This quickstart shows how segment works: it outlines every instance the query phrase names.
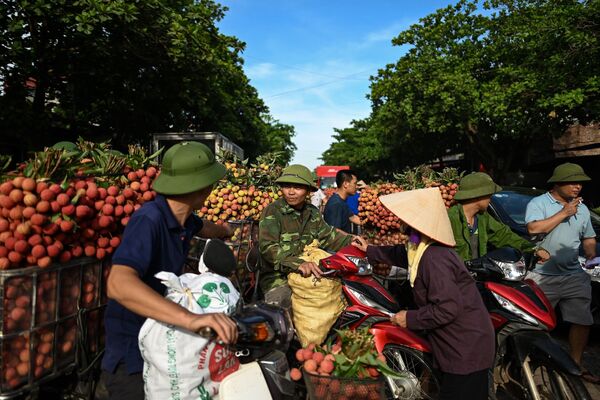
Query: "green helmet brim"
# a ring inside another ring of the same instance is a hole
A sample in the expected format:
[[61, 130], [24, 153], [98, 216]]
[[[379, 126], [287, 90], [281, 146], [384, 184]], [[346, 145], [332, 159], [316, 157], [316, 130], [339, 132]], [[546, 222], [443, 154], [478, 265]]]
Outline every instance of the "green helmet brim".
[[311, 182], [304, 179], [298, 175], [292, 174], [284, 174], [278, 178], [275, 182], [279, 184], [289, 183], [302, 185], [308, 187], [310, 191], [315, 191], [319, 189]]
[[160, 194], [169, 195], [179, 195], [197, 191], [213, 185], [225, 176], [226, 172], [225, 166], [216, 162], [204, 168], [197, 170], [185, 171], [174, 173], [170, 171], [162, 171], [158, 176], [153, 183], [153, 189]]
[[488, 196], [498, 192], [502, 191], [502, 187], [492, 182], [491, 184], [483, 187], [479, 187], [471, 189], [461, 190], [459, 186], [459, 191], [455, 194], [454, 199], [458, 201], [474, 199], [480, 197]]

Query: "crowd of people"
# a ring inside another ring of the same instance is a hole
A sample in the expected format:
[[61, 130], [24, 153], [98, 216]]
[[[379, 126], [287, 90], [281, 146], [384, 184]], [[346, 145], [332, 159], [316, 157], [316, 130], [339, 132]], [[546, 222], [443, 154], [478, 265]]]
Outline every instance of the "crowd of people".
[[[593, 320], [590, 311], [591, 285], [589, 276], [581, 269], [578, 259], [580, 244], [588, 260], [595, 257], [596, 241], [588, 209], [581, 201], [582, 184], [591, 180], [578, 165], [566, 163], [557, 167], [548, 182], [553, 187], [527, 205], [526, 220], [530, 234], [544, 233], [545, 237], [536, 244], [524, 239], [486, 213], [491, 196], [502, 189], [487, 174], [478, 172], [467, 175], [460, 182], [456, 205], [447, 210], [438, 189], [422, 189], [391, 194], [381, 198], [382, 203], [402, 221], [410, 239], [406, 245], [388, 246], [370, 246], [360, 235], [360, 220], [357, 215], [357, 188], [365, 185], [353, 170], [340, 171], [336, 177], [337, 189], [323, 207], [324, 196], [309, 169], [301, 165], [288, 166], [277, 180], [284, 195], [264, 210], [259, 225], [259, 250], [262, 262], [259, 285], [265, 301], [289, 309], [291, 305], [291, 291], [287, 281], [288, 274], [293, 273], [321, 278], [319, 265], [299, 258], [304, 248], [315, 240], [325, 249], [335, 251], [350, 244], [366, 252], [368, 260], [408, 268], [416, 309], [400, 311], [390, 319], [394, 324], [411, 329], [427, 329], [437, 366], [441, 372], [441, 399], [487, 399], [489, 373], [495, 353], [494, 331], [487, 310], [463, 261], [484, 255], [492, 247], [509, 246], [535, 255], [539, 261], [532, 275], [554, 306], [560, 307], [564, 320], [572, 324], [569, 339], [571, 356], [579, 366]], [[113, 256], [113, 265], [108, 281], [109, 302], [106, 311], [106, 350], [102, 364], [104, 381], [112, 399], [144, 399], [143, 362], [138, 346], [138, 334], [145, 319], [150, 318], [195, 332], [209, 326], [224, 343], [234, 343], [237, 335], [235, 323], [224, 314], [195, 314], [163, 298], [164, 290], [154, 275], [161, 270], [181, 274], [192, 235], [198, 232], [205, 237], [229, 237], [232, 233], [226, 225], [217, 225], [201, 220], [192, 212], [201, 207], [215, 184], [225, 175], [225, 169], [206, 146], [195, 142], [185, 142], [173, 146], [165, 154], [161, 173], [152, 186], [158, 195], [134, 214], [125, 230], [122, 243]], [[585, 370], [583, 378], [597, 383], [599, 379]]]

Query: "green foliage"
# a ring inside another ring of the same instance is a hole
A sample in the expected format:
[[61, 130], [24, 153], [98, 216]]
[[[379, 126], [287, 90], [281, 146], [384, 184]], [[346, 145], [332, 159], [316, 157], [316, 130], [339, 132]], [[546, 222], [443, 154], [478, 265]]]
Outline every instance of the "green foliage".
[[244, 74], [240, 54], [246, 45], [237, 38], [221, 34], [215, 24], [225, 16], [225, 8], [211, 0], [202, 1], [186, 0], [107, 1], [99, 0], [8, 0], [0, 3], [0, 83], [0, 129], [3, 133], [4, 145], [17, 150], [36, 149], [60, 140], [73, 140], [80, 135], [95, 141], [110, 139], [116, 148], [126, 149], [128, 144], [137, 143], [147, 145], [151, 132], [182, 131], [219, 131], [242, 147], [251, 158], [267, 150], [286, 151], [291, 158], [294, 148], [292, 141], [293, 128], [271, 120], [268, 109]]
[[367, 328], [353, 330], [347, 329], [336, 330], [337, 336], [337, 344], [333, 344], [331, 339], [320, 349], [326, 353], [333, 353], [335, 358], [334, 369], [332, 375], [340, 377], [353, 378], [358, 376], [365, 377], [370, 377], [367, 368], [371, 367], [376, 369], [381, 373], [389, 377], [401, 377], [402, 373], [391, 369], [385, 362], [378, 358], [378, 353], [374, 344], [374, 338]]
[[393, 174], [394, 182], [404, 190], [411, 190], [425, 188], [434, 186], [438, 186], [442, 184], [455, 183], [460, 181], [465, 172], [459, 173], [457, 169], [447, 167], [439, 172], [426, 165], [419, 165], [413, 168], [406, 167], [402, 172]]
[[12, 157], [8, 155], [4, 155], [0, 154], [0, 174], [7, 172], [10, 166], [12, 161]]
[[123, 174], [126, 167], [134, 169], [145, 168], [153, 164], [156, 157], [160, 154], [160, 150], [151, 155], [147, 155], [145, 149], [137, 145], [130, 145], [128, 155], [112, 149], [109, 142], [94, 142], [86, 140], [80, 137], [77, 141], [75, 148], [71, 149], [48, 147], [41, 151], [33, 152], [32, 157], [21, 165], [24, 176], [44, 181], [49, 180], [66, 182], [70, 178], [77, 176], [94, 176], [100, 181], [118, 179], [125, 179]]
[[373, 77], [371, 87], [372, 115], [363, 121], [354, 121], [353, 127], [338, 133], [336, 141], [322, 156], [326, 163], [347, 156], [354, 143], [371, 143], [367, 161], [360, 163], [360, 154], [346, 160], [355, 169], [367, 168], [372, 173], [387, 174], [386, 168], [423, 163], [450, 153], [464, 152], [498, 173], [517, 167], [531, 147], [547, 143], [545, 150], [550, 151], [549, 141], [552, 136], [561, 134], [568, 125], [597, 120], [600, 114], [600, 24], [600, 2], [568, 0], [498, 0], [482, 2], [463, 0], [425, 17], [395, 38], [392, 44], [409, 48], [406, 54]]
[[[297, 147], [291, 140], [294, 135], [295, 137], [295, 130], [293, 126], [285, 124], [273, 119], [267, 115], [263, 115], [263, 117], [267, 123], [265, 127], [265, 131], [262, 135], [263, 139], [264, 139], [262, 147], [260, 149], [260, 153], [274, 153], [278, 155], [277, 157], [278, 161], [281, 165], [288, 165]], [[260, 163], [260, 160], [256, 161]]]
[[335, 141], [328, 150], [323, 153], [321, 157], [325, 165], [351, 165], [354, 170], [358, 171], [359, 175], [361, 179], [372, 179], [377, 176], [383, 177], [400, 168], [402, 160], [393, 156], [395, 153], [394, 144], [390, 142], [386, 143], [383, 139], [384, 135], [374, 127], [370, 120], [353, 121], [351, 128], [339, 129], [335, 129], [334, 137]]

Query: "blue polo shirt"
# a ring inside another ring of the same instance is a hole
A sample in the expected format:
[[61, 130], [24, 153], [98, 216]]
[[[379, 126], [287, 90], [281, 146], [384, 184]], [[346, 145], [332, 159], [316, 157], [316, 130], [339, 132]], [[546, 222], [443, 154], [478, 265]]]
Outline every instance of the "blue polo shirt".
[[[166, 288], [153, 276], [162, 270], [180, 275], [189, 250], [190, 240], [195, 233], [202, 229], [202, 220], [193, 214], [186, 220], [184, 228], [179, 224], [168, 205], [165, 197], [158, 194], [154, 201], [146, 203], [133, 214], [124, 232], [120, 246], [116, 250], [112, 259], [112, 264], [126, 265], [136, 270], [143, 282], [163, 296]], [[106, 333], [105, 352], [101, 368], [113, 373], [120, 361], [125, 363], [129, 374], [141, 372], [143, 368], [143, 362], [138, 345], [138, 335], [145, 318], [133, 313], [114, 300], [109, 300], [105, 313], [105, 329]]]
[[359, 213], [359, 209], [358, 211], [360, 193], [357, 191], [354, 195], [347, 197], [346, 202], [351, 211], [354, 215], [358, 215]]
[[336, 193], [334, 193], [327, 202], [323, 214], [324, 220], [330, 225], [340, 229], [348, 233], [351, 233], [351, 223], [349, 219], [353, 214], [345, 201]]
[[[587, 238], [592, 238], [596, 236], [592, 226], [589, 211], [585, 204], [578, 205], [577, 213], [570, 217], [565, 219], [558, 225], [540, 242], [539, 246], [547, 250], [551, 257], [547, 262], [537, 266], [535, 272], [547, 275], [569, 275], [575, 273], [583, 272], [578, 259], [581, 240]], [[532, 199], [526, 207], [525, 223], [547, 219], [551, 217], [563, 209], [563, 204], [557, 200], [548, 192]]]

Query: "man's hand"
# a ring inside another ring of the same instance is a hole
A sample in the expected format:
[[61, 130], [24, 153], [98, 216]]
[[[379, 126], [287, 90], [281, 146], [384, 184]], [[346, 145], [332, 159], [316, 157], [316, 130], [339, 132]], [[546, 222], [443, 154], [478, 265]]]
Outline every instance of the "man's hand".
[[352, 223], [356, 225], [362, 225], [362, 223], [360, 219], [357, 215], [352, 215], [349, 219], [351, 223]]
[[364, 252], [368, 251], [367, 250], [368, 245], [367, 241], [363, 238], [359, 236], [354, 236], [354, 237], [351, 243], [352, 245], [353, 246], [359, 249]]
[[227, 315], [218, 313], [211, 313], [207, 314], [193, 314], [190, 319], [187, 325], [188, 330], [198, 333], [204, 328], [209, 327], [215, 332], [219, 340], [227, 344], [231, 344], [236, 342], [238, 333], [236, 323], [230, 318]]
[[394, 324], [401, 326], [399, 327], [407, 328], [407, 317], [406, 319], [407, 312], [406, 310], [402, 310], [390, 318], [390, 321]]
[[564, 205], [562, 210], [564, 214], [568, 217], [569, 217], [576, 214], [579, 206], [581, 202], [581, 197], [576, 197], [566, 204]]
[[221, 225], [222, 226], [224, 230], [223, 235], [221, 238], [225, 239], [226, 238], [230, 238], [234, 235], [235, 231], [235, 228], [228, 223], [226, 222]]
[[317, 264], [313, 262], [304, 262], [299, 266], [298, 270], [302, 275], [303, 277], [307, 277], [311, 275], [311, 274], [315, 276], [316, 278], [320, 278], [322, 274], [322, 272]]
[[540, 262], [545, 262], [549, 260], [550, 259], [550, 255], [548, 251], [544, 249], [541, 248], [537, 250], [535, 254], [539, 259]]

